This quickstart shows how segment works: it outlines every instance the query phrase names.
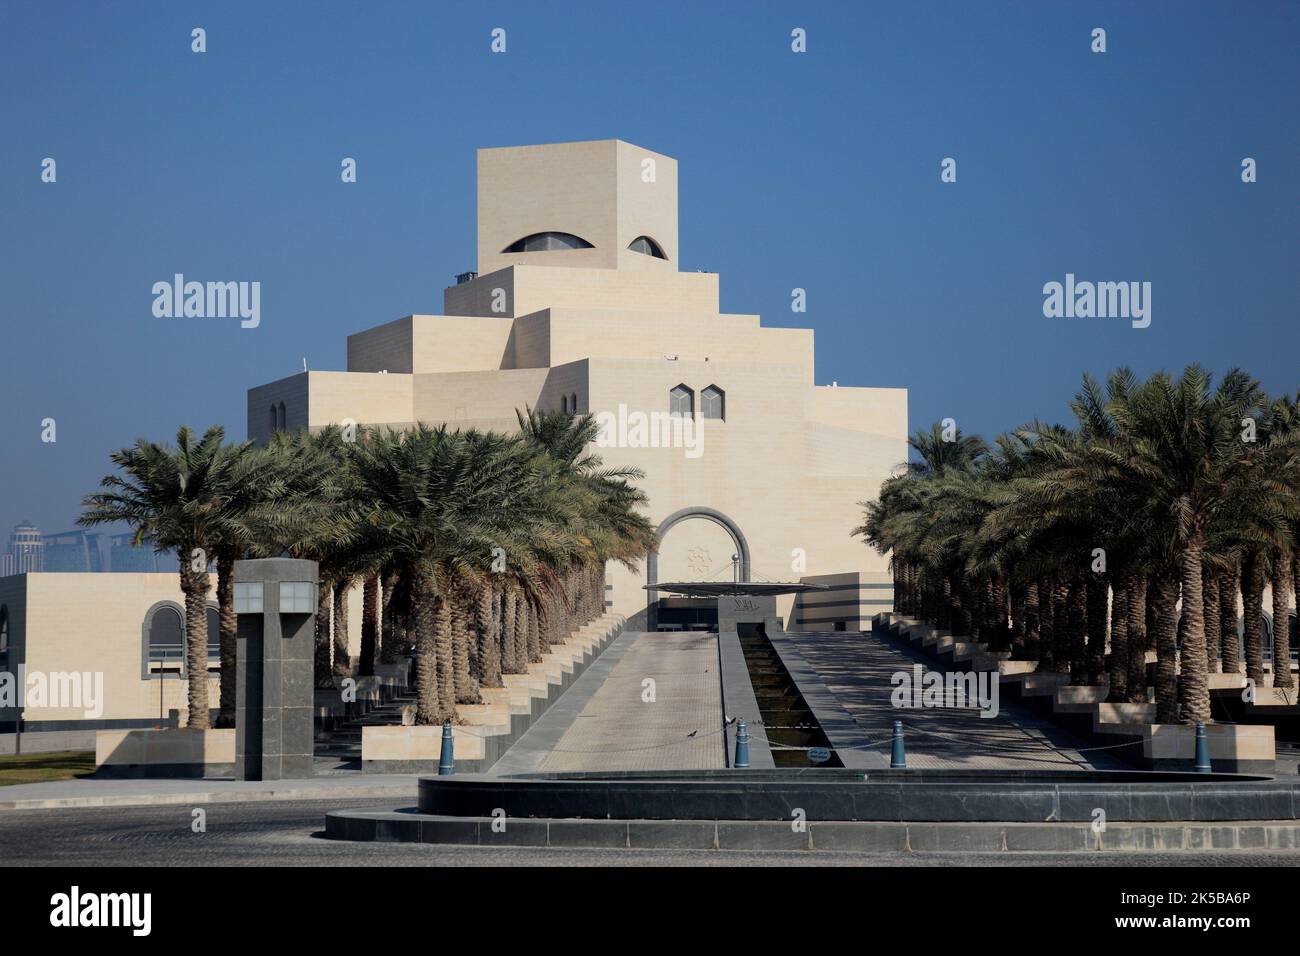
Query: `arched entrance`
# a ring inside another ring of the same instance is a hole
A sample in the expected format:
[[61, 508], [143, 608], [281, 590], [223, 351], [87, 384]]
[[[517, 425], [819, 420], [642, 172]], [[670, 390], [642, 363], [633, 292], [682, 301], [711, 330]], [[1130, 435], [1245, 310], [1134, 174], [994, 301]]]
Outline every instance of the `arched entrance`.
[[[680, 522], [692, 518], [700, 518], [711, 521], [720, 526], [728, 533], [740, 558], [740, 579], [746, 581], [751, 580], [751, 563], [748, 543], [738, 525], [730, 518], [718, 510], [703, 506], [694, 506], [681, 509], [666, 517], [660, 524], [656, 533], [657, 542], [662, 542], [667, 532]], [[658, 551], [652, 551], [647, 557], [647, 565], [648, 630], [657, 630], [658, 593], [653, 587], [658, 581]]]

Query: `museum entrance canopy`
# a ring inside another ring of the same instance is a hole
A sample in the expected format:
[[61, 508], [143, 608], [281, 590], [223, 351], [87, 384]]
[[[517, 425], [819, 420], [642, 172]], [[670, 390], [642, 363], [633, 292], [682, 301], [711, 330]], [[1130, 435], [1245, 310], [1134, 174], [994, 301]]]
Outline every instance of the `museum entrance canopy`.
[[748, 582], [744, 581], [726, 582], [698, 581], [700, 582], [666, 582], [643, 586], [645, 590], [662, 591], [687, 597], [756, 596], [772, 597], [786, 594], [813, 591], [828, 590], [826, 585], [791, 582]]

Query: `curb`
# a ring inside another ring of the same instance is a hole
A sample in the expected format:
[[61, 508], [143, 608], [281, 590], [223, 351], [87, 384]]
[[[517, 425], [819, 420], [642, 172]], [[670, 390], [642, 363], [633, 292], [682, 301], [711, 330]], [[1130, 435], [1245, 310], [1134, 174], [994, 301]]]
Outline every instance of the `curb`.
[[126, 794], [57, 798], [39, 798], [24, 800], [0, 800], [0, 812], [18, 810], [162, 806], [184, 804], [228, 803], [379, 798], [409, 799], [412, 785], [408, 780], [400, 785], [377, 786], [373, 784], [319, 788], [289, 788], [254, 791], [216, 791], [138, 794]]
[[1006, 853], [1047, 852], [1056, 853], [1210, 851], [1300, 848], [1300, 824], [1289, 822], [1206, 824], [1113, 824], [1098, 833], [1088, 824], [808, 822], [799, 833], [789, 820], [735, 821], [594, 820], [518, 818], [472, 818], [425, 815], [413, 812], [332, 811], [325, 818], [325, 837], [344, 841], [460, 845], [645, 849], [854, 851], [892, 853]]

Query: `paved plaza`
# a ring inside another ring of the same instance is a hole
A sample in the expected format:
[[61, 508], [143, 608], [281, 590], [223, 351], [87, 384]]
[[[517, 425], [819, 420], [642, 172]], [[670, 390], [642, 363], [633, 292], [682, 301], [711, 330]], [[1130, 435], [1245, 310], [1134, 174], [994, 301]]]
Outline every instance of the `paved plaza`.
[[904, 721], [908, 768], [993, 768], [1058, 770], [1125, 769], [1128, 765], [1107, 750], [1084, 749], [1078, 740], [1018, 705], [1002, 699], [997, 717], [983, 718], [975, 709], [931, 708], [899, 710], [890, 702], [895, 686], [890, 677], [899, 672], [910, 672], [917, 662], [927, 669], [936, 669], [934, 663], [904, 643], [879, 634], [847, 632], [790, 632], [785, 634], [841, 709], [849, 714], [861, 732], [861, 747], [887, 755], [893, 720]]

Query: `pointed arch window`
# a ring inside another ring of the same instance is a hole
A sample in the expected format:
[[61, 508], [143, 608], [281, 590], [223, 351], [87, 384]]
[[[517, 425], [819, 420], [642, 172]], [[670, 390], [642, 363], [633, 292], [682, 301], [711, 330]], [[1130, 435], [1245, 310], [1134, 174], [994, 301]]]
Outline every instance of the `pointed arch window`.
[[670, 414], [694, 417], [694, 391], [684, 384], [679, 384], [670, 391]]
[[715, 385], [710, 385], [701, 392], [701, 403], [702, 417], [708, 419], [725, 420], [725, 391]]

